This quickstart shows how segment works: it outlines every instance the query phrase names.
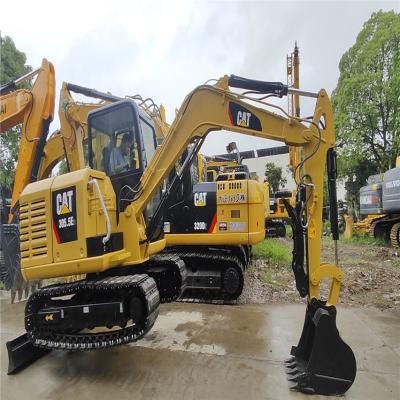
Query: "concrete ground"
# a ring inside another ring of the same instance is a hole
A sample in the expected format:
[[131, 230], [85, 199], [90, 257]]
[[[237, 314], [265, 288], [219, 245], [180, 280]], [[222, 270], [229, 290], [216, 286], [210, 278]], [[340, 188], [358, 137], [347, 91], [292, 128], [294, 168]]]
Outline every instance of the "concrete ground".
[[[5, 343], [23, 332], [23, 302], [12, 306], [4, 298], [1, 303], [1, 400], [27, 399], [31, 400], [58, 399], [88, 400], [161, 399], [185, 400], [196, 399], [238, 399], [242, 400], [261, 399], [305, 399], [311, 397], [289, 390], [282, 361], [288, 356], [291, 345], [296, 344], [302, 328], [304, 305], [254, 305], [224, 306], [174, 303], [162, 306], [160, 315], [154, 327], [144, 339], [132, 345], [90, 353], [78, 353], [52, 352], [16, 375], [7, 376], [7, 355]], [[358, 373], [355, 383], [346, 394], [345, 399], [400, 399], [400, 312], [387, 311], [383, 312], [373, 309], [353, 309], [339, 308], [338, 326], [342, 336], [355, 352], [358, 365]], [[313, 400], [325, 397], [311, 396]]]

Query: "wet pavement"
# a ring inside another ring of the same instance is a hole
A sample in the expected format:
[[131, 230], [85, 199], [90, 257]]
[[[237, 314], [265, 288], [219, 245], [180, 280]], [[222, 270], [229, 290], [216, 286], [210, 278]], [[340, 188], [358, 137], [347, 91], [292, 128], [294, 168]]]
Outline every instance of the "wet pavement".
[[[308, 396], [289, 390], [283, 365], [283, 361], [300, 336], [305, 309], [303, 305], [251, 305], [229, 306], [175, 303], [162, 305], [160, 315], [154, 327], [144, 339], [132, 345], [89, 353], [70, 353], [54, 351], [12, 377], [6, 374], [8, 363], [5, 342], [23, 333], [23, 313], [24, 303], [10, 305], [6, 299], [1, 299], [1, 400], [28, 399], [118, 400], [131, 399], [171, 399], [175, 400], [208, 399], [250, 400], [255, 399], [323, 399], [323, 396]], [[342, 336], [355, 352], [358, 365], [358, 374], [355, 382], [343, 399], [400, 399], [400, 312], [369, 309], [339, 308], [338, 317], [338, 326]]]

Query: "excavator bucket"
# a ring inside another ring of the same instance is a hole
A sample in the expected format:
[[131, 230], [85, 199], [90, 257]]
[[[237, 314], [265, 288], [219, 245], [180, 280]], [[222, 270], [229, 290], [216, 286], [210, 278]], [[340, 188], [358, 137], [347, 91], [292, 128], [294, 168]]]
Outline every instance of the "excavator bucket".
[[314, 299], [308, 304], [302, 334], [298, 346], [292, 346], [290, 359], [286, 360], [285, 365], [291, 389], [311, 394], [332, 395], [342, 395], [347, 391], [355, 380], [356, 372], [356, 361], [352, 350], [340, 337], [336, 324], [336, 308], [332, 306], [327, 306], [322, 302]]
[[1, 224], [1, 233], [0, 238], [1, 242], [0, 269], [0, 278], [6, 290], [11, 290], [11, 303], [14, 303], [16, 298], [20, 301], [25, 298], [28, 298], [31, 291], [34, 292], [39, 282], [25, 282], [21, 274], [20, 261], [19, 236], [19, 226], [16, 224]]
[[19, 237], [19, 226], [16, 224], [2, 224], [1, 229], [1, 245], [3, 256], [1, 267], [1, 279], [7, 291], [14, 289], [17, 282], [21, 286], [19, 281], [20, 269], [20, 260]]

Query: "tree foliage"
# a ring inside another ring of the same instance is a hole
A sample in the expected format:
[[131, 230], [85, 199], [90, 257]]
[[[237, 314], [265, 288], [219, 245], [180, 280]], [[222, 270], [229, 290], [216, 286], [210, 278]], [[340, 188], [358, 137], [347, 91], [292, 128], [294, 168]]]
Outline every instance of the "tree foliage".
[[354, 44], [342, 57], [339, 64], [340, 74], [339, 80], [332, 97], [338, 138], [339, 162], [341, 176], [347, 180], [348, 200], [354, 200], [358, 198], [358, 192], [361, 186], [365, 185], [367, 177], [372, 174], [383, 172], [395, 166], [395, 161], [400, 149], [400, 118], [399, 114], [400, 100], [399, 94], [400, 82], [400, 15], [392, 11], [388, 12], [380, 11], [372, 14], [369, 20], [365, 23]]
[[[18, 156], [20, 134], [21, 130], [20, 125], [4, 133], [0, 134], [0, 185], [4, 186], [6, 191], [10, 192], [13, 182], [15, 174], [15, 168]], [[2, 37], [0, 34], [0, 84], [2, 85], [23, 75], [31, 71], [32, 70], [31, 66], [26, 65], [26, 55], [17, 49], [12, 39], [8, 36]]]
[[281, 167], [277, 167], [274, 163], [266, 163], [265, 170], [265, 181], [269, 183], [270, 189], [274, 192], [278, 191], [279, 190], [281, 186], [283, 186], [287, 183], [287, 179], [286, 178], [282, 176], [282, 169]]

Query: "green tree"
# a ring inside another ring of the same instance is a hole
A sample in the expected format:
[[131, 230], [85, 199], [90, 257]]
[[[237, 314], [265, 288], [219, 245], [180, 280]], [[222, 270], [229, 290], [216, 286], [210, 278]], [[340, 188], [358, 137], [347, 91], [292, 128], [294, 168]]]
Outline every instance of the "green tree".
[[[15, 174], [15, 168], [18, 156], [20, 134], [22, 127], [18, 126], [0, 135], [0, 184], [5, 187], [6, 192], [10, 192], [13, 182]], [[26, 55], [17, 49], [12, 39], [8, 36], [2, 37], [0, 34], [0, 84], [2, 85], [23, 75], [31, 71], [32, 70], [31, 66], [26, 65]]]
[[65, 174], [69, 172], [68, 163], [67, 165], [67, 160], [65, 158], [59, 163], [59, 167], [57, 175], [61, 175]]
[[266, 163], [265, 170], [265, 181], [269, 183], [271, 192], [275, 192], [279, 190], [281, 186], [283, 186], [287, 183], [287, 179], [282, 176], [282, 169], [281, 167], [277, 167], [274, 163]]
[[400, 83], [400, 15], [392, 11], [388, 12], [380, 11], [372, 14], [371, 18], [365, 23], [354, 44], [342, 57], [339, 64], [340, 74], [339, 80], [332, 97], [335, 114], [338, 142], [340, 176], [347, 180], [348, 200], [358, 202], [358, 193], [361, 186], [365, 185], [367, 177], [372, 174], [383, 172], [388, 169], [394, 167], [396, 157], [399, 153], [400, 147], [400, 117], [399, 113], [400, 101], [399, 93]]

